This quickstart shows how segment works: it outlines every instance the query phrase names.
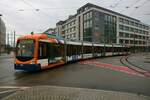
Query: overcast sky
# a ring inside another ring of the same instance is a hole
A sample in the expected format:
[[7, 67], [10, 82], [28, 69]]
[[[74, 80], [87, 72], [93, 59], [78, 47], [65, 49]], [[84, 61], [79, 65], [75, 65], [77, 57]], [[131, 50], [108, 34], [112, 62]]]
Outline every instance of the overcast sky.
[[123, 14], [128, 15], [134, 18], [141, 20], [141, 21], [150, 25], [150, 0], [0, 0], [0, 14], [4, 15], [2, 17], [2, 18], [6, 24], [7, 29], [7, 33], [11, 33], [15, 29], [17, 34], [21, 34], [30, 33], [31, 31], [38, 32], [42, 32], [49, 28], [50, 27], [55, 27], [57, 21], [58, 22], [60, 20], [64, 20], [69, 17], [67, 16], [70, 15], [75, 14], [77, 9], [82, 6], [89, 2], [90, 3], [96, 4], [96, 5], [104, 7]]

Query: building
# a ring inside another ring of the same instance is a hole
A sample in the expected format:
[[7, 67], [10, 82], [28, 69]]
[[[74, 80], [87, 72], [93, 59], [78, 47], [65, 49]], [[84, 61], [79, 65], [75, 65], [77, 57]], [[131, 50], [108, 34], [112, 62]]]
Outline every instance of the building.
[[111, 10], [106, 9], [90, 3], [87, 3], [87, 4], [81, 7], [77, 10], [77, 14], [70, 16], [69, 17], [69, 18], [64, 21], [59, 21], [56, 25], [56, 29], [59, 34], [63, 36], [62, 37], [69, 40], [84, 41], [88, 41], [96, 43], [107, 43], [111, 44], [112, 43], [121, 44], [125, 44], [129, 46], [146, 46], [149, 38], [149, 25], [147, 25], [143, 23], [139, 20], [113, 11]]
[[78, 32], [77, 28], [78, 24], [76, 23], [77, 21], [76, 22], [77, 18], [76, 20], [76, 15], [72, 15], [74, 16], [69, 16], [69, 18], [68, 19], [64, 21], [60, 21], [57, 23], [56, 24], [56, 32], [64, 38], [68, 40], [80, 40], [78, 39], [79, 37], [78, 35], [77, 37], [77, 32]]
[[1, 18], [1, 15], [0, 18], [0, 53], [3, 52], [4, 52], [6, 43], [6, 29], [5, 24]]
[[47, 29], [44, 33], [52, 34], [56, 34], [56, 28], [51, 28]]

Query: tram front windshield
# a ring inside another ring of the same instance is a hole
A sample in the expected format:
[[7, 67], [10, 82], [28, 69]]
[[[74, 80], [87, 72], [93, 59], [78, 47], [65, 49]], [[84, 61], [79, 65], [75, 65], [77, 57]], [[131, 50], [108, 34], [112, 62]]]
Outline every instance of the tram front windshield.
[[34, 56], [34, 40], [20, 40], [17, 44], [16, 53], [16, 57], [17, 59], [25, 61], [28, 60], [32, 59]]

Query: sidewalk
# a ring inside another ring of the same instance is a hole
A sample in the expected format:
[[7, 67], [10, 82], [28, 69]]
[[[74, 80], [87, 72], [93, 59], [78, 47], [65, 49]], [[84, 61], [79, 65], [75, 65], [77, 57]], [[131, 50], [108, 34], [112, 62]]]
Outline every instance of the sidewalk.
[[14, 53], [13, 52], [9, 54], [5, 53], [4, 53], [0, 55], [0, 59], [1, 59], [13, 58], [14, 57]]
[[19, 91], [8, 96], [2, 99], [3, 100], [150, 100], [150, 98], [149, 96], [145, 96], [141, 94], [136, 94], [123, 92], [109, 91], [100, 90], [92, 89], [74, 88], [70, 87], [66, 87], [50, 86], [35, 86], [37, 87], [33, 87], [22, 90], [19, 90]]
[[128, 60], [133, 64], [136, 66], [141, 67], [139, 68], [145, 69], [149, 71], [150, 71], [150, 53], [141, 53], [139, 54], [134, 54], [130, 56], [129, 56]]

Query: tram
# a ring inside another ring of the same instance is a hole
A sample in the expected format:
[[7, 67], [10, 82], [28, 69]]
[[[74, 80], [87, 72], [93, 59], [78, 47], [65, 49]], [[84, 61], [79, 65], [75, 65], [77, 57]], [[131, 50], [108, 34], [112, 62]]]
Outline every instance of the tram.
[[124, 55], [128, 53], [129, 53], [129, 48], [128, 48], [123, 45], [111, 44], [113, 45], [107, 44], [97, 44], [85, 42], [79, 42], [67, 41], [61, 40], [53, 37], [49, 37], [47, 34], [41, 33], [43, 34], [34, 34], [26, 35], [17, 39], [17, 44], [16, 48], [15, 59], [14, 68], [17, 70], [33, 71], [37, 71], [46, 69], [50, 68], [70, 62], [86, 59], [98, 57], [112, 56], [119, 55]]

